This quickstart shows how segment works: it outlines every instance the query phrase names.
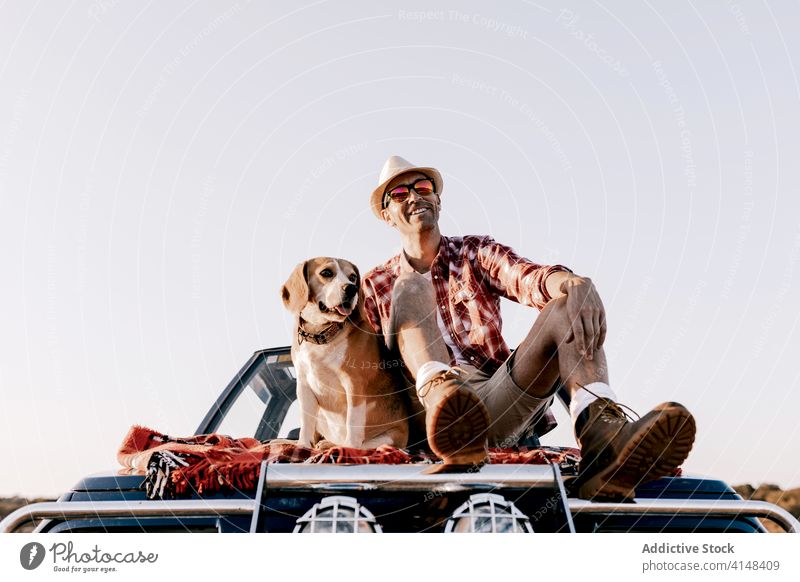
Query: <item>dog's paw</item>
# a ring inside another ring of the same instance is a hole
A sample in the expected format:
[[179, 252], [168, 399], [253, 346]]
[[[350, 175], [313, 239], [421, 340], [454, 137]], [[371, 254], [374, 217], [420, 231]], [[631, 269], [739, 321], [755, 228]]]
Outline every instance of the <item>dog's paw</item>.
[[314, 447], [317, 450], [325, 450], [339, 446], [337, 444], [326, 439], [322, 439], [315, 444]]
[[288, 439], [282, 438], [275, 438], [277, 439], [272, 439], [267, 442], [271, 445], [281, 445], [285, 444], [288, 445], [303, 446], [299, 440]]

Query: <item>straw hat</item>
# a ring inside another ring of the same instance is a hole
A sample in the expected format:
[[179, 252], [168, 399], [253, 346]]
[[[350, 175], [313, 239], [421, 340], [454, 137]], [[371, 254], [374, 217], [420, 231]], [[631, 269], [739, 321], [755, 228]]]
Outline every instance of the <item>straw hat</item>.
[[417, 171], [428, 176], [433, 180], [436, 193], [441, 194], [443, 186], [442, 176], [436, 168], [416, 166], [410, 162], [399, 156], [390, 156], [385, 163], [382, 169], [378, 180], [379, 184], [371, 194], [370, 199], [370, 206], [374, 214], [381, 220], [383, 220], [381, 213], [384, 195], [386, 187], [391, 180], [404, 173]]

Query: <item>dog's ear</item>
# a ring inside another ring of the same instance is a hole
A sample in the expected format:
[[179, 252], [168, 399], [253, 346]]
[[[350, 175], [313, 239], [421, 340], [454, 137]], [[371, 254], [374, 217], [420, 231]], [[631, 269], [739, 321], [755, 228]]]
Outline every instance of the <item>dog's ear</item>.
[[308, 301], [309, 297], [309, 289], [307, 281], [307, 265], [308, 261], [304, 261], [296, 266], [285, 283], [282, 287], [281, 292], [282, 299], [285, 306], [291, 313], [299, 313]]

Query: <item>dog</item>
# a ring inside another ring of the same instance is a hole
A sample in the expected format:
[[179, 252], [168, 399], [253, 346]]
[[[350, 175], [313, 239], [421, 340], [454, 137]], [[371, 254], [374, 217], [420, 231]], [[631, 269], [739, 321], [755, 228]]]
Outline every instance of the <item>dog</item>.
[[284, 305], [295, 316], [295, 329], [291, 351], [297, 379], [297, 397], [300, 404], [301, 424], [298, 442], [299, 446], [323, 448], [336, 445], [364, 449], [372, 449], [384, 444], [403, 449], [407, 445], [409, 432], [407, 404], [404, 398], [405, 387], [396, 372], [399, 366], [392, 366], [382, 358], [381, 339], [374, 333], [364, 310], [359, 270], [352, 262], [337, 258], [317, 257], [298, 264], [280, 291]]

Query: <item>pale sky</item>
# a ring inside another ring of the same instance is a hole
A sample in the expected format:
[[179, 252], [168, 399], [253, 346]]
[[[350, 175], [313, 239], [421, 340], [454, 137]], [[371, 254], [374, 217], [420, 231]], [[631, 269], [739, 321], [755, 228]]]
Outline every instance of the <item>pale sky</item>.
[[[373, 218], [366, 201], [384, 161], [391, 153], [440, 169], [444, 177], [442, 230], [446, 234], [490, 234], [536, 262], [564, 264], [594, 280], [608, 311], [611, 384], [623, 402], [643, 412], [663, 400], [681, 401], [697, 416], [698, 438], [685, 470], [729, 481], [799, 486], [800, 321], [800, 109], [798, 4], [755, 2], [438, 2], [279, 3], [168, 2], [11, 2], [0, 6], [0, 243], [4, 276], [0, 292], [0, 457], [3, 461], [0, 495], [56, 495], [87, 474], [116, 468], [115, 451], [131, 424], [142, 424], [173, 435], [190, 435], [219, 393], [254, 350], [289, 344], [292, 327], [277, 290], [298, 261], [320, 254], [349, 258], [365, 271], [398, 251], [397, 234]], [[506, 338], [514, 346], [531, 326], [536, 311], [508, 304], [505, 310]], [[545, 443], [574, 445], [566, 413], [557, 410], [561, 425]]]

